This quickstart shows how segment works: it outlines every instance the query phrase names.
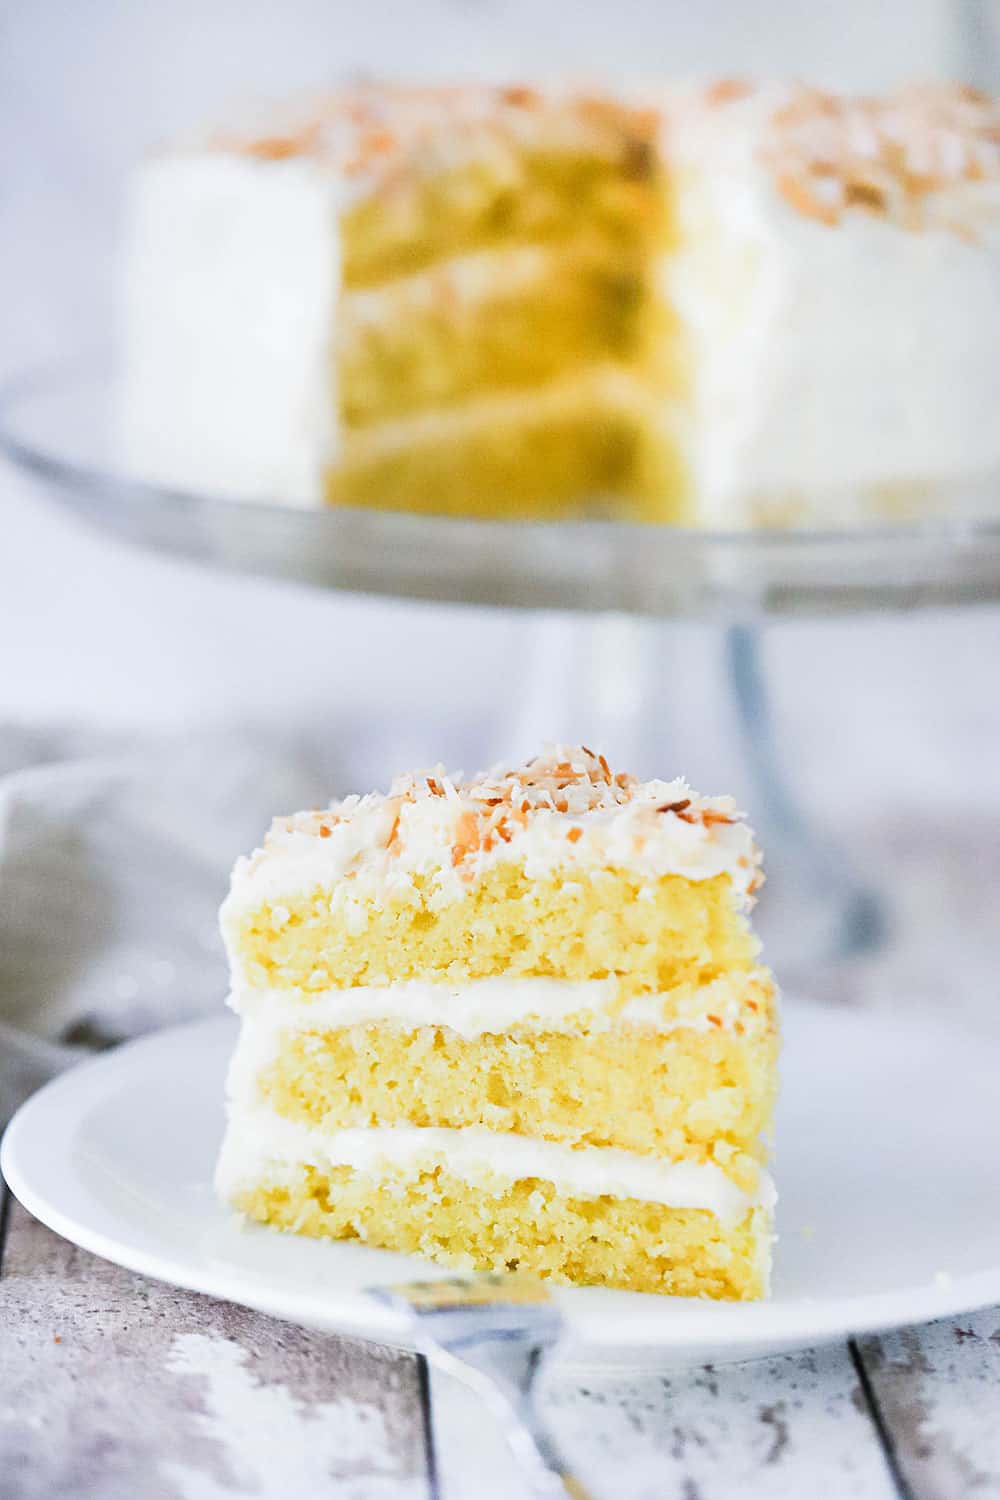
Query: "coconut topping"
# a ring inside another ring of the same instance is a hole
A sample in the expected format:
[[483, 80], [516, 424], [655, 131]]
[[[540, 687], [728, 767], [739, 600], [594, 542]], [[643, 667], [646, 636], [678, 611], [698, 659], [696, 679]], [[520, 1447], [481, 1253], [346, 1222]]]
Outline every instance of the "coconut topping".
[[[633, 803], [647, 804], [652, 812], [672, 815], [690, 824], [736, 823], [742, 818], [731, 797], [699, 798], [682, 781], [642, 783], [626, 772], [613, 773], [606, 758], [586, 747], [552, 746], [519, 768], [499, 766], [467, 780], [438, 766], [427, 772], [408, 772], [395, 778], [387, 793], [350, 796], [321, 811], [310, 811], [275, 820], [271, 834], [294, 833], [327, 837], [335, 825], [381, 805], [392, 808], [394, 821], [389, 842], [397, 831], [401, 806], [439, 798], [464, 805], [460, 819], [461, 841], [480, 847], [486, 839], [509, 837], [509, 824], [526, 827], [541, 813], [562, 815], [569, 820], [607, 814]], [[681, 789], [686, 794], [664, 802], [661, 793]]]
[[[850, 209], [882, 214], [918, 227], [930, 197], [960, 185], [1000, 178], [1000, 102], [969, 86], [944, 83], [906, 87], [882, 98], [840, 96], [802, 85], [779, 89], [780, 102], [766, 120], [757, 155], [773, 173], [778, 192], [797, 213], [834, 225]], [[372, 83], [350, 87], [313, 102], [306, 113], [271, 132], [215, 135], [212, 145], [270, 162], [308, 155], [325, 161], [349, 178], [370, 173], [385, 176], [473, 127], [516, 138], [546, 122], [599, 134], [624, 150], [624, 159], [649, 153], [663, 123], [664, 111], [635, 108], [608, 95], [544, 91], [521, 85], [410, 86]], [[692, 105], [714, 111], [774, 96], [774, 86], [731, 77], [709, 83]]]
[[519, 858], [530, 872], [602, 864], [633, 867], [645, 878], [673, 872], [697, 879], [728, 873], [741, 900], [749, 899], [761, 882], [760, 859], [751, 833], [730, 797], [701, 798], [682, 780], [641, 782], [627, 773], [613, 771], [606, 758], [587, 747], [553, 746], [518, 768], [500, 766], [469, 779], [450, 775], [441, 766], [396, 777], [387, 792], [348, 797], [327, 807], [275, 820], [260, 851], [238, 864], [233, 885], [259, 877], [278, 882], [366, 880], [397, 886], [408, 883], [416, 872], [432, 873], [438, 884], [472, 881], [497, 859]]
[[759, 157], [773, 172], [779, 193], [795, 211], [829, 225], [837, 224], [849, 209], [883, 216], [917, 229], [934, 218], [934, 198], [964, 185], [1000, 179], [1000, 105], [989, 96], [969, 87], [942, 84], [907, 88], [881, 99], [840, 97], [813, 89], [797, 88], [771, 116], [763, 134]]
[[382, 178], [422, 157], [429, 149], [449, 151], [467, 128], [482, 130], [515, 140], [536, 135], [540, 127], [558, 132], [581, 132], [619, 152], [627, 164], [650, 145], [660, 122], [658, 112], [634, 108], [607, 95], [556, 90], [546, 92], [520, 85], [500, 87], [483, 85], [427, 86], [370, 83], [353, 86], [310, 102], [309, 108], [280, 127], [266, 132], [218, 132], [209, 143], [214, 147], [272, 162], [303, 155], [317, 158], [349, 178], [373, 174]]

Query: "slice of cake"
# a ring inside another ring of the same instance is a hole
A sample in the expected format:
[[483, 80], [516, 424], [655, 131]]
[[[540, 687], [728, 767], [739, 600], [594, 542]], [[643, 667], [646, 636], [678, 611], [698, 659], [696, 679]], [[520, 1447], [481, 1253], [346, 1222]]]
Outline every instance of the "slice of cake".
[[558, 748], [525, 765], [458, 783], [439, 770], [397, 778], [389, 790], [276, 821], [261, 849], [237, 864], [221, 917], [242, 1031], [229, 1076], [229, 1115], [217, 1178], [223, 1197], [254, 1220], [307, 1235], [350, 1238], [468, 1268], [515, 1269], [568, 1282], [722, 1298], [756, 1298], [768, 1289], [774, 1192], [764, 1166], [775, 1095], [778, 1035], [775, 992], [747, 918], [760, 873], [753, 837], [729, 798], [702, 799], [682, 781], [640, 783], [586, 749]]
[[992, 397], [1000, 372], [1000, 106], [960, 85], [907, 90], [879, 99], [838, 97], [800, 86], [721, 82], [702, 89], [660, 90], [642, 106], [604, 94], [516, 87], [353, 86], [312, 104], [268, 130], [229, 131], [150, 158], [137, 176], [125, 278], [121, 428], [125, 459], [139, 476], [162, 484], [239, 498], [512, 518], [592, 515], [719, 527], [896, 519], [944, 508], [995, 506], [1000, 442]]

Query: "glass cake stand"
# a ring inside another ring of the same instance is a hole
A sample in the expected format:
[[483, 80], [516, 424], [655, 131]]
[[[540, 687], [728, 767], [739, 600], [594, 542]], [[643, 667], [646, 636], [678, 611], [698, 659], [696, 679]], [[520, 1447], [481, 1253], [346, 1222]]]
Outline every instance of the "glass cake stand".
[[185, 493], [144, 483], [125, 473], [114, 457], [114, 382], [105, 365], [94, 362], [21, 376], [0, 389], [0, 450], [46, 484], [52, 497], [81, 518], [124, 540], [215, 566], [328, 588], [403, 598], [507, 607], [752, 620], [775, 614], [819, 614], [1000, 599], [1000, 480], [995, 494], [973, 491], [941, 497], [949, 519], [839, 530], [710, 531], [597, 520], [542, 522], [485, 521], [347, 508], [312, 510]]
[[910, 524], [823, 531], [716, 532], [593, 520], [547, 523], [468, 520], [356, 509], [308, 510], [179, 492], [139, 482], [114, 462], [114, 381], [107, 362], [96, 359], [21, 376], [0, 392], [0, 451], [40, 481], [51, 498], [82, 519], [127, 542], [227, 569], [325, 588], [409, 599], [526, 609], [714, 620], [724, 632], [726, 669], [753, 791], [754, 820], [768, 854], [774, 894], [769, 900], [770, 949], [786, 973], [862, 951], [878, 943], [883, 927], [881, 898], [856, 877], [841, 852], [815, 831], [796, 798], [778, 753], [761, 662], [759, 629], [772, 616], [815, 616], [1000, 600], [1000, 492], [942, 496], [942, 518]]

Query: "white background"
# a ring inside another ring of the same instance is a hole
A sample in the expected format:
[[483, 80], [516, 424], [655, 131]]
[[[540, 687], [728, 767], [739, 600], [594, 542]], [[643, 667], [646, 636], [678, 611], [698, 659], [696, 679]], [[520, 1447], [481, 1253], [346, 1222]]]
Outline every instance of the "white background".
[[[228, 101], [280, 96], [357, 68], [395, 73], [586, 73], [600, 77], [743, 70], [870, 87], [931, 72], [974, 73], [985, 66], [956, 7], [919, 0], [833, 6], [641, 0], [605, 4], [587, 0], [474, 0], [418, 3], [219, 0], [116, 3], [106, 0], [8, 2], [0, 7], [0, 246], [0, 368], [5, 373], [109, 341], [122, 192], [129, 167], [148, 145], [225, 112]], [[8, 469], [0, 472], [0, 719], [179, 729], [229, 721], [255, 728], [293, 724], [360, 751], [373, 780], [414, 759], [471, 763], [525, 750], [542, 734], [588, 735], [669, 775], [680, 768], [707, 789], [742, 780], [726, 745], [731, 723], [716, 690], [717, 634], [700, 626], [643, 627], [645, 651], [660, 685], [624, 683], [622, 700], [600, 713], [576, 680], [596, 648], [558, 621], [326, 596], [208, 573], [120, 548], [66, 520]], [[987, 610], [910, 618], [777, 626], [767, 643], [788, 757], [813, 800], [828, 804], [830, 786], [880, 800], [999, 798], [1000, 718], [996, 689], [1000, 614]], [[611, 624], [595, 647], [606, 656], [628, 646], [628, 626]], [[641, 742], [626, 727], [629, 695], [638, 692], [647, 708]], [[542, 651], [547, 668], [526, 673]]]

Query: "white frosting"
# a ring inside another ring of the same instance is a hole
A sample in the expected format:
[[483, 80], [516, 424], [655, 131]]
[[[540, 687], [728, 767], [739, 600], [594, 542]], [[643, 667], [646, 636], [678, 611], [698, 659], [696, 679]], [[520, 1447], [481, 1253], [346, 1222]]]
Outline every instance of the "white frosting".
[[1000, 182], [958, 183], [939, 193], [927, 225], [907, 228], [889, 215], [848, 209], [833, 226], [798, 211], [781, 195], [773, 167], [757, 156], [777, 95], [764, 91], [743, 103], [674, 123], [670, 145], [684, 166], [677, 200], [682, 232], [682, 251], [662, 262], [662, 288], [679, 313], [691, 345], [694, 409], [684, 426], [704, 524], [741, 527], [767, 515], [819, 524], [844, 524], [873, 511], [889, 518], [915, 506], [939, 484], [974, 484], [1000, 468], [1000, 434], [995, 395], [1000, 344]]
[[273, 1112], [259, 1109], [233, 1111], [215, 1178], [220, 1192], [226, 1199], [262, 1180], [272, 1183], [293, 1178], [304, 1164], [323, 1168], [348, 1166], [362, 1172], [377, 1173], [387, 1169], [429, 1170], [442, 1165], [472, 1185], [489, 1188], [499, 1178], [508, 1182], [534, 1178], [552, 1183], [559, 1192], [575, 1196], [629, 1198], [660, 1203], [678, 1209], [706, 1209], [727, 1225], [738, 1223], [755, 1203], [771, 1209], [776, 1197], [769, 1175], [761, 1170], [757, 1193], [744, 1193], [715, 1163], [670, 1162], [613, 1148], [582, 1148], [474, 1127], [451, 1129], [406, 1126], [329, 1131], [277, 1117]]
[[320, 503], [322, 471], [337, 453], [336, 396], [331, 345], [340, 274], [337, 180], [309, 156], [270, 163], [230, 153], [188, 152], [154, 158], [142, 167], [136, 182], [125, 271], [123, 322], [122, 450], [130, 470], [146, 481], [243, 499], [306, 505]]
[[[223, 932], [233, 936], [242, 914], [264, 902], [281, 904], [281, 899], [322, 889], [359, 935], [364, 931], [372, 904], [390, 898], [409, 900], [416, 874], [428, 879], [432, 888], [430, 906], [444, 905], [469, 891], [469, 883], [496, 864], [514, 861], [531, 881], [559, 873], [568, 890], [576, 874], [600, 876], [600, 868], [623, 868], [650, 882], [670, 873], [697, 881], [728, 875], [737, 901], [746, 906], [759, 879], [759, 856], [750, 831], [730, 798], [701, 799], [683, 780], [631, 783], [626, 790], [589, 781], [585, 772], [597, 763], [584, 751], [553, 747], [542, 759], [516, 771], [499, 771], [468, 785], [456, 785], [439, 767], [434, 774], [445, 794], [429, 795], [426, 778], [400, 778], [386, 794], [374, 793], [332, 805], [325, 823], [317, 812], [274, 823], [263, 849], [235, 864], [230, 893], [222, 909]], [[480, 846], [458, 862], [452, 857], [465, 823], [490, 811], [483, 800], [493, 788], [512, 795], [515, 809], [523, 796], [532, 806], [523, 822], [509, 821], [507, 839]], [[559, 756], [567, 757], [583, 780], [555, 791], [568, 804], [565, 813], [552, 805], [538, 768], [560, 763]]]
[[505, 245], [460, 253], [411, 273], [374, 286], [345, 290], [341, 304], [342, 325], [348, 337], [353, 329], [379, 328], [413, 314], [440, 314], [444, 303], [459, 323], [466, 311], [515, 295], [526, 294], [545, 286], [565, 258], [565, 247], [533, 244]]
[[[721, 978], [681, 996], [639, 995], [617, 1005], [619, 986], [616, 979], [574, 981], [540, 977], [516, 978], [500, 975], [453, 984], [421, 980], [399, 981], [384, 985], [331, 988], [303, 994], [295, 990], [241, 989], [231, 996], [228, 1003], [244, 1020], [244, 1034], [250, 1027], [276, 1042], [287, 1031], [321, 1031], [360, 1024], [388, 1022], [408, 1027], [447, 1027], [467, 1040], [516, 1028], [537, 1032], [575, 1031], [582, 1016], [591, 1030], [605, 1030], [622, 1025], [639, 1026], [662, 1033], [678, 1030], [730, 1029], [739, 1016], [746, 978]], [[706, 1019], [710, 1012], [720, 1025]]]

